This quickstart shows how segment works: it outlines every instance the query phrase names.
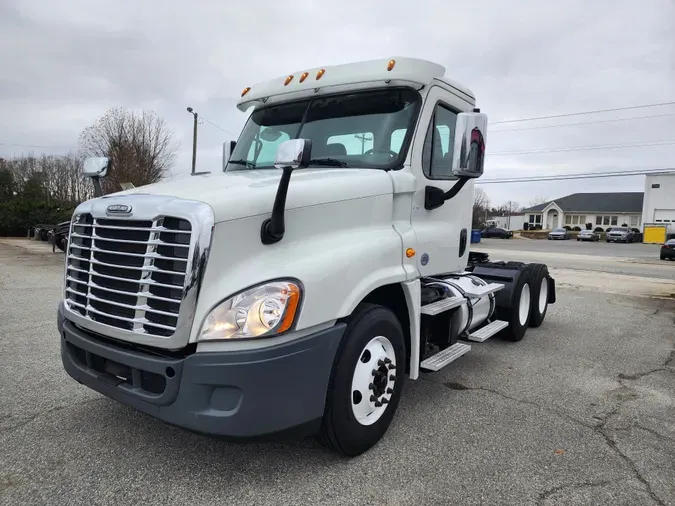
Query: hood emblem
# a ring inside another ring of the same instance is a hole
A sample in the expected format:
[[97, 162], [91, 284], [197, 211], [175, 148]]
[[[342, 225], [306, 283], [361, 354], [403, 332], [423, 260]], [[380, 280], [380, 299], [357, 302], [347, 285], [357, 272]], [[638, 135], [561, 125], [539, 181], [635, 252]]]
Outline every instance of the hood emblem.
[[114, 204], [110, 205], [106, 208], [106, 214], [130, 214], [133, 208], [129, 205], [121, 204]]

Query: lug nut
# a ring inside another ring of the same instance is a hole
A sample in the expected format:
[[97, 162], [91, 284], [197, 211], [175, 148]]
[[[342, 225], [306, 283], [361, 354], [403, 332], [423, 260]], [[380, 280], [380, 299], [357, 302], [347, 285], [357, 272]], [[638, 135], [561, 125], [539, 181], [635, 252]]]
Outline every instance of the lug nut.
[[370, 400], [371, 402], [375, 402], [377, 401], [377, 397], [375, 395], [371, 395]]
[[393, 370], [397, 368], [396, 367], [394, 364], [389, 364], [388, 367], [389, 370]]
[[374, 390], [375, 387], [373, 383], [370, 383], [368, 387], [370, 390]]
[[378, 401], [377, 401], [374, 403], [375, 407], [381, 407], [383, 405], [382, 402]]
[[391, 362], [392, 361], [388, 358], [385, 358], [384, 361], [385, 364], [390, 364]]
[[385, 362], [384, 361], [380, 359], [377, 364], [381, 367], [381, 366], [385, 365]]
[[393, 394], [393, 389], [389, 387], [386, 392], [388, 394]]
[[396, 377], [395, 375], [390, 375], [389, 378], [389, 380], [394, 381], [395, 381]]
[[373, 369], [371, 373], [373, 375], [371, 376], [376, 376], [377, 372], [377, 370]]
[[381, 403], [382, 404], [387, 404], [389, 403], [388, 399], [384, 398], [382, 398]]

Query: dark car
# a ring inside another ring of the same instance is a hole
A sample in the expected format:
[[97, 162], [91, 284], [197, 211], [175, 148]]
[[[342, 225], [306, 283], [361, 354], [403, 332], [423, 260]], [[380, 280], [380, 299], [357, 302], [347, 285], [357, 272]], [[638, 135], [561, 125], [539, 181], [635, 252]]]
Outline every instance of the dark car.
[[595, 242], [599, 241], [600, 237], [600, 234], [594, 231], [590, 230], [583, 230], [577, 234], [577, 241], [590, 241]]
[[495, 227], [491, 228], [485, 229], [481, 231], [481, 238], [500, 238], [507, 239], [513, 237], [513, 232], [502, 228]]
[[571, 232], [563, 228], [559, 228], [552, 230], [548, 235], [548, 239], [551, 240], [566, 240], [571, 239]]
[[665, 260], [669, 259], [671, 260], [675, 260], [675, 239], [670, 239], [661, 247], [660, 254], [660, 259]]

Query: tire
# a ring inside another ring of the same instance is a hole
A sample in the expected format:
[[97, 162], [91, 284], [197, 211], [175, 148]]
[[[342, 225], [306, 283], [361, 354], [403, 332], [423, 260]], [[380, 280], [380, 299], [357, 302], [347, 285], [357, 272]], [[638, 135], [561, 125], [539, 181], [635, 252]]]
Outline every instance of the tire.
[[549, 272], [546, 264], [528, 264], [526, 272], [529, 278], [531, 290], [530, 316], [529, 327], [539, 327], [544, 322], [548, 307], [548, 294]]
[[[497, 307], [496, 311], [496, 315], [498, 319], [508, 322], [510, 324], [500, 334], [504, 339], [515, 342], [522, 340], [529, 325], [531, 317], [531, 283], [527, 271], [525, 266], [513, 289], [512, 303], [510, 308], [502, 307]], [[526, 296], [530, 299], [524, 309], [527, 313], [526, 318], [521, 318], [520, 306], [522, 298]], [[512, 263], [517, 265], [517, 262]]]
[[666, 258], [664, 254], [661, 254], [660, 256], [660, 260], [666, 260]]
[[[392, 311], [382, 306], [371, 304], [360, 304], [347, 320], [347, 327], [335, 359], [328, 389], [325, 409], [319, 436], [322, 443], [335, 452], [348, 456], [360, 455], [376, 444], [386, 432], [392, 420], [400, 400], [405, 378], [406, 350], [404, 334], [400, 323]], [[385, 398], [388, 402], [378, 406], [367, 396], [374, 393], [381, 399]], [[391, 364], [377, 363], [385, 357], [391, 360]], [[363, 415], [371, 410], [368, 421]], [[377, 370], [377, 382], [372, 379]], [[372, 374], [364, 376], [369, 369]], [[384, 338], [386, 342], [376, 341]], [[364, 386], [366, 380], [371, 383]]]

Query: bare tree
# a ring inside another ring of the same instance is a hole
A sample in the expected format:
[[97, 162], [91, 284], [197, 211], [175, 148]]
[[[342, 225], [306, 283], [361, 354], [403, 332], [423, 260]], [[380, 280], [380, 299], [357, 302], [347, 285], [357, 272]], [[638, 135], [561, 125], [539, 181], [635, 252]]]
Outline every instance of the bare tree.
[[532, 207], [548, 202], [550, 200], [546, 197], [538, 196], [529, 201], [529, 206]]
[[164, 120], [151, 111], [143, 111], [139, 114], [120, 108], [115, 108], [110, 110], [95, 123], [86, 128], [80, 135], [80, 153], [84, 156], [106, 156], [111, 160], [107, 178], [101, 182], [105, 193], [119, 191], [120, 183], [131, 182], [136, 187], [160, 181], [165, 177], [173, 165], [179, 146], [174, 140], [174, 134], [168, 129]]
[[489, 198], [483, 189], [475, 187], [474, 190], [474, 198], [472, 222], [472, 228], [479, 228], [485, 223], [489, 206]]

